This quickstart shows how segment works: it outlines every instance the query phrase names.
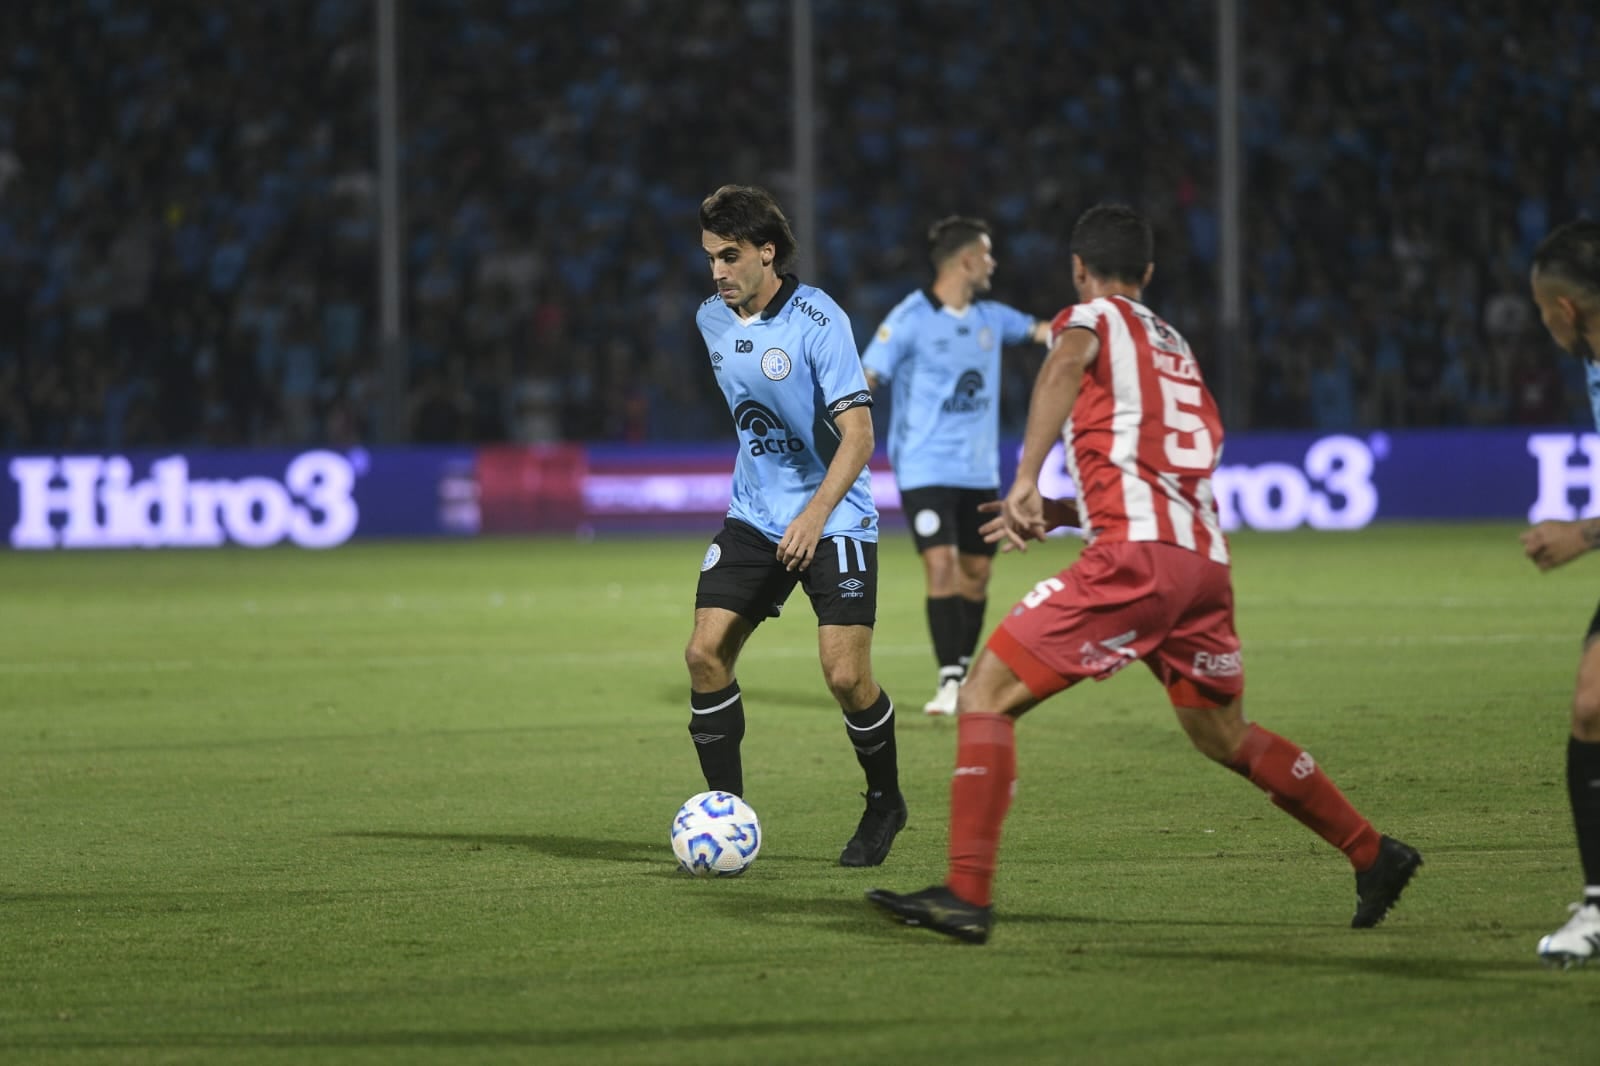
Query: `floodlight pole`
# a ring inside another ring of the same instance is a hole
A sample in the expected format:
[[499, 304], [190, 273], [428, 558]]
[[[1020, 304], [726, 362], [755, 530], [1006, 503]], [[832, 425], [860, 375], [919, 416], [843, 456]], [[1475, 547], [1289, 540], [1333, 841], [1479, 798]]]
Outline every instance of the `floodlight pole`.
[[1244, 427], [1248, 412], [1241, 410], [1241, 378], [1247, 374], [1248, 362], [1243, 325], [1242, 200], [1242, 166], [1239, 123], [1239, 25], [1237, 0], [1217, 0], [1217, 111], [1219, 253], [1218, 366], [1223, 387], [1222, 406], [1227, 423]]
[[792, 201], [789, 206], [798, 244], [798, 266], [806, 275], [806, 280], [817, 282], [818, 263], [816, 253], [816, 189], [815, 92], [813, 43], [813, 14], [811, 0], [791, 0], [791, 74], [793, 182]]
[[380, 397], [378, 439], [385, 444], [402, 443], [407, 435], [405, 412], [408, 369], [407, 345], [403, 324], [403, 212], [398, 153], [400, 110], [398, 91], [398, 13], [395, 0], [374, 0], [376, 35], [376, 91], [378, 223], [377, 277], [379, 316], [378, 327]]

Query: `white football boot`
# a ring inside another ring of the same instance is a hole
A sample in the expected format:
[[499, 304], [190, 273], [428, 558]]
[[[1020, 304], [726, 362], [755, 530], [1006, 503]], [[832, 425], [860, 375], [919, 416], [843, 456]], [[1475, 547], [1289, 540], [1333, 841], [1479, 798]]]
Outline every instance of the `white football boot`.
[[1584, 964], [1600, 955], [1600, 905], [1575, 903], [1570, 905], [1572, 916], [1565, 925], [1553, 933], [1542, 937], [1538, 945], [1538, 955], [1548, 965], [1566, 967]]
[[935, 695], [923, 706], [924, 713], [930, 716], [951, 716], [956, 714], [958, 691], [962, 679], [960, 674], [942, 673], [940, 683]]

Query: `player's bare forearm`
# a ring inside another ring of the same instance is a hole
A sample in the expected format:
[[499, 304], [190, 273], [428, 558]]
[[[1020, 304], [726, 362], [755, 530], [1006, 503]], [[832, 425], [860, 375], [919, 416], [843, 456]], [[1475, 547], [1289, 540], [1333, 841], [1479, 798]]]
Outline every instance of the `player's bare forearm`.
[[828, 518], [843, 499], [869, 460], [875, 445], [875, 439], [869, 407], [852, 408], [839, 414], [835, 420], [841, 439], [823, 480], [807, 505], [786, 530], [778, 545], [778, 557], [789, 570], [804, 569], [810, 563]]
[[979, 511], [994, 516], [981, 525], [979, 531], [986, 543], [998, 543], [1003, 552], [1016, 551], [1025, 552], [1029, 540], [1042, 540], [1050, 530], [1066, 526], [1083, 527], [1082, 515], [1076, 500], [1039, 497], [1041, 522], [1034, 526], [1014, 526], [1006, 510], [1007, 500], [987, 501], [979, 505]]
[[1078, 502], [1074, 499], [1044, 498], [1042, 502], [1043, 515], [1049, 529], [1055, 529], [1065, 526], [1082, 527], [1083, 523]]
[[824, 479], [807, 508], [818, 508], [824, 515], [830, 514], [843, 498], [868, 462], [875, 446], [875, 436], [869, 407], [861, 406], [848, 409], [836, 416], [835, 423], [840, 433], [841, 439]]
[[1069, 329], [1062, 334], [1040, 368], [1033, 388], [1016, 479], [1019, 483], [1036, 484], [1044, 461], [1058, 439], [1077, 399], [1084, 373], [1098, 352], [1098, 339], [1092, 332], [1082, 329]]
[[1520, 539], [1526, 555], [1543, 572], [1562, 565], [1581, 555], [1600, 547], [1600, 517], [1573, 521], [1548, 520], [1535, 525], [1523, 533]]

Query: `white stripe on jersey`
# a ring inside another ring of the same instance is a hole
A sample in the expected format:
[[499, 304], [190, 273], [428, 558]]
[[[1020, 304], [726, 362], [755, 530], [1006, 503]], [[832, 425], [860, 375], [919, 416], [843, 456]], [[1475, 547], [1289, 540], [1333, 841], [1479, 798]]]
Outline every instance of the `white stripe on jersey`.
[[1194, 516], [1189, 504], [1183, 498], [1180, 487], [1174, 475], [1163, 472], [1158, 475], [1159, 483], [1167, 497], [1168, 515], [1179, 545], [1192, 551], [1197, 549], [1197, 542], [1194, 533]]
[[1143, 411], [1137, 346], [1120, 311], [1114, 305], [1101, 311], [1101, 320], [1107, 328], [1107, 343], [1100, 357], [1110, 359], [1108, 368], [1114, 401], [1112, 420], [1112, 442], [1108, 458], [1121, 473], [1124, 510], [1129, 519], [1128, 539], [1132, 541], [1150, 541], [1158, 539], [1159, 532], [1150, 485], [1139, 476], [1137, 457]]
[[1211, 560], [1225, 565], [1229, 563], [1229, 555], [1226, 543], [1215, 508], [1212, 482], [1209, 476], [1200, 479], [1196, 487], [1195, 497], [1199, 504], [1197, 515], [1209, 535], [1210, 545], [1209, 556]]
[[1069, 416], [1063, 428], [1063, 451], [1069, 477], [1074, 487], [1078, 509], [1079, 525], [1087, 542], [1092, 541], [1094, 536], [1094, 526], [1077, 461], [1076, 451], [1073, 442], [1074, 431], [1072, 418]]

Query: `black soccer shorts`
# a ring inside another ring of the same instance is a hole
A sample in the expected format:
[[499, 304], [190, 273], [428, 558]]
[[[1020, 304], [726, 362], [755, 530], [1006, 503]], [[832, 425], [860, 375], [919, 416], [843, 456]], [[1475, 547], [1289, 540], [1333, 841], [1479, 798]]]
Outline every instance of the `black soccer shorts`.
[[994, 557], [999, 545], [986, 543], [979, 531], [981, 525], [991, 517], [978, 510], [978, 504], [998, 499], [998, 492], [992, 489], [974, 489], [937, 486], [908, 490], [901, 493], [902, 512], [906, 515], [919, 554], [936, 545], [955, 545], [961, 554]]
[[733, 611], [758, 626], [765, 618], [777, 617], [794, 586], [800, 583], [809, 598], [819, 625], [875, 625], [878, 567], [877, 544], [843, 536], [824, 536], [819, 542], [811, 564], [804, 571], [787, 571], [777, 557], [777, 544], [746, 523], [729, 518], [704, 555], [696, 596], [696, 608], [713, 607]]

